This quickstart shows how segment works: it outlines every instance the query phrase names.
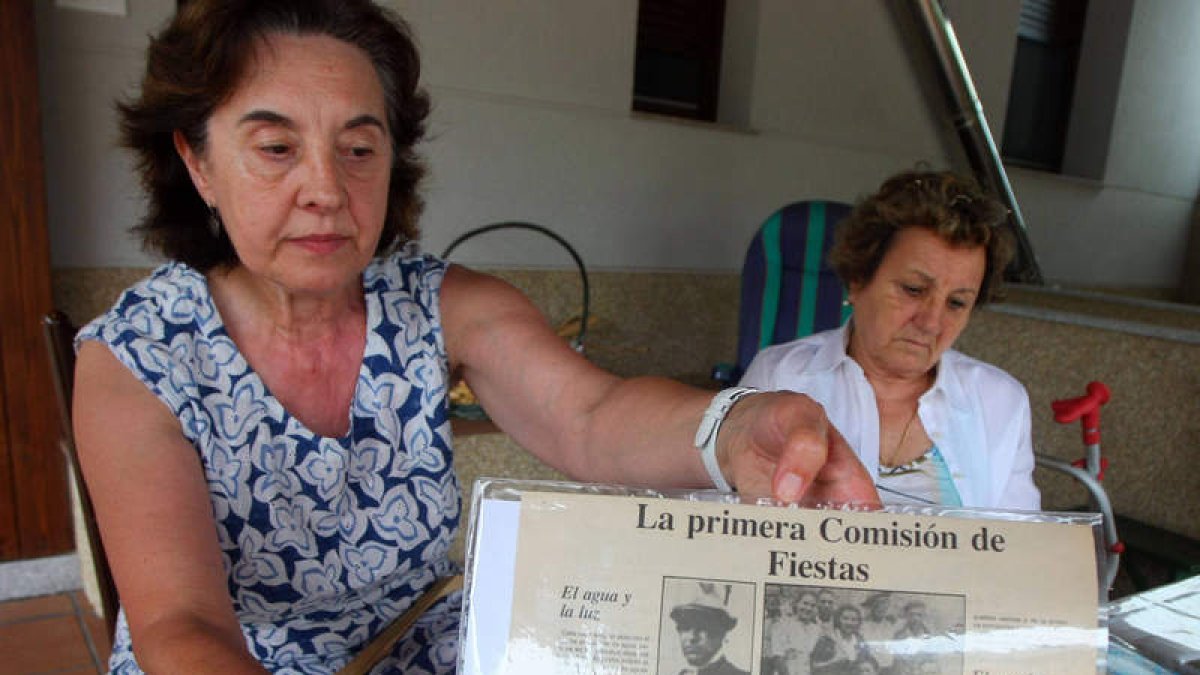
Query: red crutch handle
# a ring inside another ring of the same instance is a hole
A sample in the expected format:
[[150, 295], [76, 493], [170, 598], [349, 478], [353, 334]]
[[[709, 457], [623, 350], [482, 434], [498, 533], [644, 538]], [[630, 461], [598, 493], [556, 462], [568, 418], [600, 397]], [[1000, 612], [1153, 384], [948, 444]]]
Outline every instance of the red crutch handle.
[[1100, 443], [1100, 408], [1110, 400], [1110, 390], [1102, 382], [1094, 381], [1088, 384], [1086, 388], [1087, 392], [1084, 396], [1068, 399], [1053, 401], [1051, 405], [1055, 415], [1055, 420], [1060, 423], [1068, 423], [1082, 419], [1083, 442], [1087, 445], [1092, 445]]

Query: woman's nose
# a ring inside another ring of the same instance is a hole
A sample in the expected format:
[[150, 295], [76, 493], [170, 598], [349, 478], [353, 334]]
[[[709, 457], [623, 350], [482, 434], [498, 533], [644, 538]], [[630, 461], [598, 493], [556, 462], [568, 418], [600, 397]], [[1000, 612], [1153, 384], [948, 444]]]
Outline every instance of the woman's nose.
[[340, 169], [335, 154], [331, 151], [310, 153], [307, 158], [305, 179], [300, 196], [301, 206], [308, 208], [315, 208], [323, 210], [333, 210], [341, 207], [344, 202], [345, 192]]
[[939, 299], [929, 297], [922, 302], [914, 318], [914, 323], [921, 329], [927, 332], [934, 333], [939, 330], [942, 319], [944, 308], [943, 302]]

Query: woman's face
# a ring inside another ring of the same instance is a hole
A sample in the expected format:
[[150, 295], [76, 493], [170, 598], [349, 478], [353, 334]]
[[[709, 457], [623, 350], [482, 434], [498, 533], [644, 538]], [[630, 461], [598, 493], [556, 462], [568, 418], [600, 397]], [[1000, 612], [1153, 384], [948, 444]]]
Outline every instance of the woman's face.
[[242, 265], [252, 273], [292, 292], [327, 293], [358, 285], [359, 276], [374, 254], [386, 214], [392, 152], [383, 92], [372, 63], [359, 48], [326, 36], [300, 36], [276, 34], [263, 41], [237, 89], [209, 118], [207, 147], [199, 157], [177, 137], [176, 143], [203, 198], [217, 208]]
[[986, 264], [984, 247], [960, 248], [951, 246], [931, 231], [921, 227], [908, 227], [897, 233], [873, 278], [865, 284], [853, 285], [848, 295], [854, 307], [850, 353], [869, 375], [906, 379], [924, 377], [935, 365], [944, 351], [952, 345], [967, 324], [982, 282]]
[[796, 608], [796, 615], [802, 620], [806, 622], [814, 621], [817, 617], [817, 601], [816, 597], [810, 594], [804, 594], [799, 597], [795, 604]]
[[851, 608], [843, 608], [838, 616], [838, 623], [843, 633], [848, 634], [856, 633], [859, 629], [861, 625], [861, 616], [857, 609]]

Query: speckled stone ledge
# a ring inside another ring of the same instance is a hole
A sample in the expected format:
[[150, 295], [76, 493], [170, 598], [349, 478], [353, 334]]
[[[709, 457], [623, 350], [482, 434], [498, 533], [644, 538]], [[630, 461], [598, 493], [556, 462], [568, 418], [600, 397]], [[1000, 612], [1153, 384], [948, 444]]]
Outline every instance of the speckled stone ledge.
[[[1112, 387], [1113, 399], [1102, 413], [1102, 447], [1111, 464], [1105, 483], [1117, 512], [1190, 537], [1200, 538], [1200, 417], [1195, 414], [1200, 396], [1200, 347], [1159, 339], [1134, 337], [1110, 331], [1007, 315], [984, 308], [978, 312], [957, 345], [962, 351], [1002, 367], [1026, 384], [1031, 399], [1035, 448], [1068, 460], [1083, 455], [1079, 426], [1054, 423], [1049, 401], [1081, 395], [1088, 381], [1100, 380]], [[659, 374], [702, 386], [712, 386], [707, 374], [715, 363], [734, 359], [740, 278], [736, 274], [591, 272], [591, 321], [585, 348], [589, 359], [621, 375]], [[54, 272], [55, 303], [79, 323], [104, 311], [125, 286], [148, 272], [144, 269], [73, 269]], [[457, 462], [467, 484], [467, 476], [559, 477], [500, 433], [460, 438]], [[580, 313], [581, 287], [577, 271], [497, 270], [493, 271], [527, 293], [555, 326]], [[1071, 480], [1039, 468], [1036, 477], [1048, 509], [1069, 509], [1087, 503], [1086, 493]]]

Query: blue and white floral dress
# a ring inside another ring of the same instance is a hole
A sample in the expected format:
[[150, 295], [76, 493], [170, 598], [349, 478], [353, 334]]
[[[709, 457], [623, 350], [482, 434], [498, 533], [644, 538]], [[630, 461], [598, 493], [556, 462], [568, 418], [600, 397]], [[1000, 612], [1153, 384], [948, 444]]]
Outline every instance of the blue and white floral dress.
[[[363, 275], [368, 335], [346, 437], [320, 437], [290, 415], [251, 369], [227, 333], [202, 274], [181, 263], [168, 263], [125, 292], [113, 308], [81, 330], [77, 340], [101, 340], [179, 418], [183, 432], [198, 452], [207, 480], [231, 597], [250, 651], [270, 670], [282, 673], [332, 673], [351, 659], [360, 647], [398, 616], [438, 578], [457, 572], [447, 555], [460, 518], [460, 488], [452, 466], [451, 437], [446, 410], [448, 368], [437, 301], [446, 264], [432, 257], [397, 255], [373, 262]], [[452, 673], [456, 662], [460, 598], [457, 594], [431, 608], [375, 672]], [[115, 673], [139, 673], [123, 613], [119, 618], [110, 665]]]

